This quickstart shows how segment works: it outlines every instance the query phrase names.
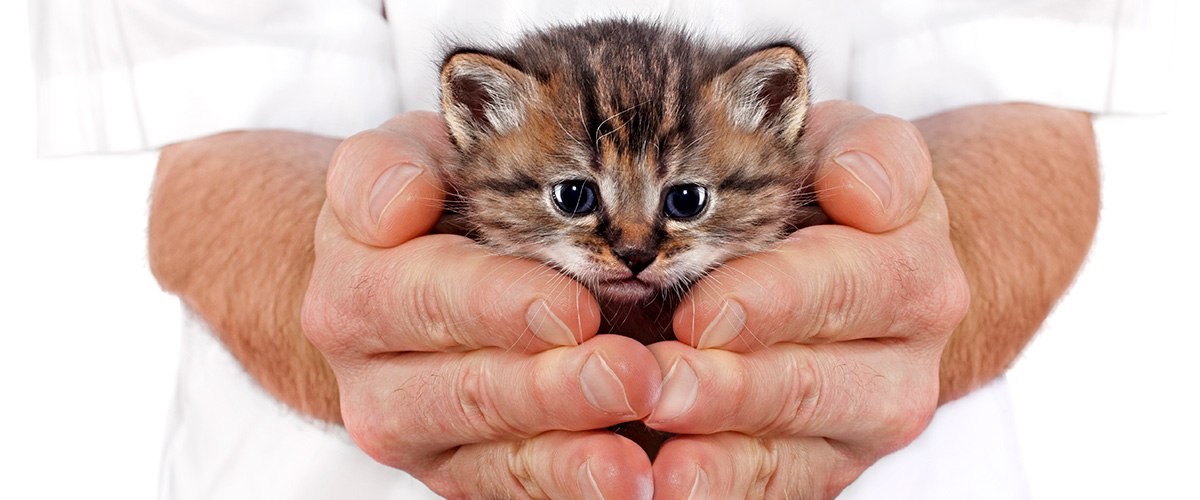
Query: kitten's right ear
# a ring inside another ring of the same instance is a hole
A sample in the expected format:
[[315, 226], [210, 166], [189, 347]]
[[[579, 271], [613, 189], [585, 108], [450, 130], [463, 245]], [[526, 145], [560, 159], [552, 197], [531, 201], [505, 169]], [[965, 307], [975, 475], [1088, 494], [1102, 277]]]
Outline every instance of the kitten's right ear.
[[533, 79], [513, 66], [493, 56], [460, 48], [448, 56], [443, 64], [441, 72], [442, 110], [449, 127], [452, 139], [462, 148], [469, 148], [476, 143], [480, 135], [490, 133], [506, 133], [520, 126], [524, 121], [528, 98], [534, 87]]

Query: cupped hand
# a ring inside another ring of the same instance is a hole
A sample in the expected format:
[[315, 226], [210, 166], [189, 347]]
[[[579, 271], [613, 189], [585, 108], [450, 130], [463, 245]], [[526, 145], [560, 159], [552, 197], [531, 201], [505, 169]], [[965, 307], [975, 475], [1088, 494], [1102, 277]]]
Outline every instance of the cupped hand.
[[673, 327], [678, 340], [650, 346], [665, 377], [660, 398], [646, 421], [651, 428], [682, 434], [665, 443], [654, 464], [655, 498], [832, 498], [879, 458], [908, 444], [926, 427], [937, 405], [939, 359], [949, 335], [963, 317], [969, 301], [967, 285], [950, 240], [946, 205], [931, 178], [931, 160], [921, 136], [910, 123], [845, 102], [828, 102], [813, 106], [804, 143], [818, 155], [817, 189], [821, 206], [836, 224], [803, 228], [773, 250], [731, 261], [700, 281], [677, 309]]
[[344, 423], [357, 445], [379, 462], [405, 470], [443, 496], [461, 498], [650, 498], [651, 464], [642, 449], [607, 431], [587, 431], [647, 416], [658, 394], [659, 369], [650, 351], [630, 338], [597, 334], [600, 309], [586, 288], [540, 263], [492, 254], [464, 237], [426, 234], [442, 213], [443, 187], [434, 171], [441, 162], [455, 161], [439, 114], [415, 112], [399, 116], [380, 128], [356, 135], [341, 144], [328, 171], [328, 198], [318, 221], [315, 240], [316, 259], [303, 310], [303, 326], [309, 338], [327, 358], [337, 375]]

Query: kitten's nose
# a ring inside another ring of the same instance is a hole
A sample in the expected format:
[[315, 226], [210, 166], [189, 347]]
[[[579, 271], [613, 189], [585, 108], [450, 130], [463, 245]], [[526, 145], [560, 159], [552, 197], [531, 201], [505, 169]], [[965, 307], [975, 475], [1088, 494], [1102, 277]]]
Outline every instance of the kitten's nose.
[[614, 250], [615, 255], [630, 269], [635, 276], [648, 267], [656, 258], [656, 252], [638, 248], [630, 248], [628, 249]]

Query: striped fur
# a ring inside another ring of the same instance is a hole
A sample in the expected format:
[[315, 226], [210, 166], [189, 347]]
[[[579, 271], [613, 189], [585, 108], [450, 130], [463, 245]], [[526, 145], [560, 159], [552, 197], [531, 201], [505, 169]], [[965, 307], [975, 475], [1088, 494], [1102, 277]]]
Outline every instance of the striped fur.
[[[662, 295], [678, 297], [703, 274], [732, 257], [764, 250], [818, 212], [811, 194], [811, 161], [799, 145], [809, 98], [807, 67], [802, 51], [789, 42], [741, 46], [711, 44], [675, 27], [625, 20], [612, 20], [534, 31], [509, 48], [458, 47], [447, 54], [442, 69], [442, 109], [461, 162], [443, 173], [462, 198], [461, 212], [472, 237], [504, 253], [535, 258], [559, 268], [588, 286], [600, 299], [626, 303], [643, 302]], [[599, 209], [584, 216], [565, 215], [552, 200], [553, 185], [568, 180], [586, 180], [598, 187]], [[707, 188], [708, 204], [700, 215], [684, 221], [664, 215], [664, 197], [671, 187], [690, 183]], [[643, 271], [627, 265], [617, 253], [636, 250], [654, 259]]]

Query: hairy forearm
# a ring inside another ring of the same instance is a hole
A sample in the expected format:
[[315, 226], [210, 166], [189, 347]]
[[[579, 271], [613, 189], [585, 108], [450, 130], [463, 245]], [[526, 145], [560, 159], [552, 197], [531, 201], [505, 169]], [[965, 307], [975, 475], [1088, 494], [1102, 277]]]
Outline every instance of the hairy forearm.
[[211, 326], [226, 347], [267, 392], [302, 413], [330, 422], [341, 422], [336, 381], [324, 357], [308, 342], [301, 329], [299, 311], [311, 272], [315, 221], [324, 199], [325, 170], [339, 141], [302, 134], [277, 131], [233, 132], [165, 147], [156, 173], [149, 223], [149, 257], [152, 271], [164, 289], [178, 295]]
[[1010, 104], [963, 108], [915, 122], [929, 144], [934, 166], [934, 177], [945, 197], [951, 220], [951, 238], [970, 285], [972, 297], [968, 314], [949, 340], [941, 361], [941, 402], [959, 398], [1003, 373], [1025, 346], [1073, 280], [1089, 250], [1099, 215], [1099, 173], [1091, 122], [1088, 114], [1025, 104]]

